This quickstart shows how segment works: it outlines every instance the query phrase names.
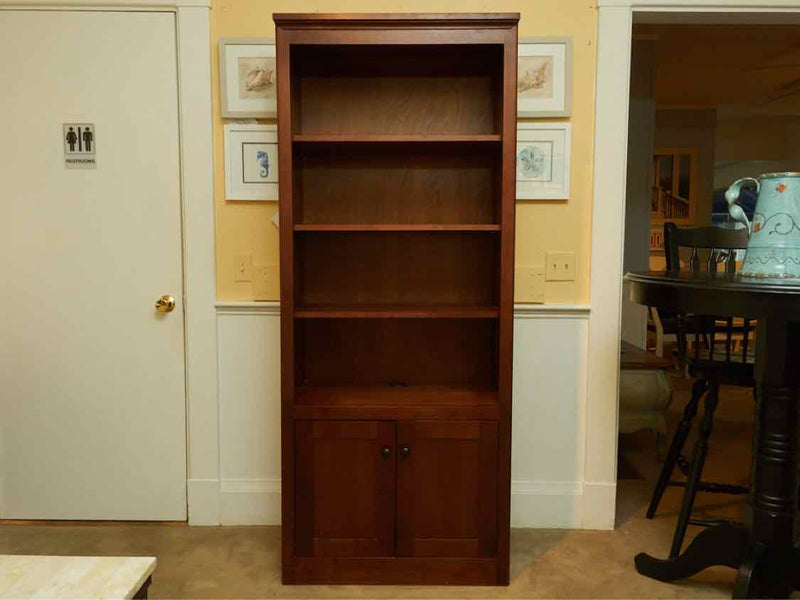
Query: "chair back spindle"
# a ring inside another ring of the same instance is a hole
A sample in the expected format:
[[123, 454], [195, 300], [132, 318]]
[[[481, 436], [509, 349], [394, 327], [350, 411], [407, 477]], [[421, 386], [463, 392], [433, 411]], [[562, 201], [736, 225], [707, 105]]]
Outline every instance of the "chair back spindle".
[[[676, 332], [679, 358], [684, 361], [691, 372], [708, 375], [712, 373], [715, 378], [732, 383], [747, 384], [752, 377], [752, 347], [750, 337], [753, 332], [752, 323], [749, 319], [738, 319], [731, 315], [690, 315], [678, 313]], [[746, 229], [730, 230], [712, 227], [690, 228], [679, 228], [673, 223], [665, 223], [664, 228], [664, 242], [667, 271], [681, 272], [680, 248], [690, 249], [688, 264], [689, 272], [694, 275], [702, 273], [701, 264], [705, 262], [705, 271], [711, 276], [716, 276], [721, 269], [728, 277], [736, 274], [736, 250], [746, 248], [748, 240]], [[738, 335], [741, 340], [739, 352], [734, 350], [735, 339]], [[693, 338], [693, 348], [689, 353], [689, 335]], [[700, 255], [702, 250], [709, 252], [703, 261]], [[723, 269], [719, 268], [719, 263], [723, 263]]]

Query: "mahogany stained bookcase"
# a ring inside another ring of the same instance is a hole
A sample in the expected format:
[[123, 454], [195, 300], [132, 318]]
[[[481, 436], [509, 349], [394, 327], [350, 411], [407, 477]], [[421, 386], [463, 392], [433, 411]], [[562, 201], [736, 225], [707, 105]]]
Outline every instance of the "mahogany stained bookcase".
[[516, 104], [517, 14], [276, 14], [281, 252], [282, 467], [283, 579], [284, 583], [347, 583], [508, 584], [509, 574], [510, 477]]

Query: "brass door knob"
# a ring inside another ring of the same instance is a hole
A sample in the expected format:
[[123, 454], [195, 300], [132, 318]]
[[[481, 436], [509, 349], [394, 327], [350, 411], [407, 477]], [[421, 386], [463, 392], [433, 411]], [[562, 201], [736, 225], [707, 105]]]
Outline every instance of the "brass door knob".
[[171, 312], [175, 309], [176, 303], [175, 299], [169, 295], [162, 295], [155, 303], [155, 307], [158, 312], [166, 313]]

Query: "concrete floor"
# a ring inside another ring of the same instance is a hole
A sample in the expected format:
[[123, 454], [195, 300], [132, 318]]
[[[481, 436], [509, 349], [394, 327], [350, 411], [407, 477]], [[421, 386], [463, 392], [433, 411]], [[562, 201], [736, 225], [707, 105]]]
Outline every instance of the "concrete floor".
[[[512, 581], [510, 587], [284, 586], [280, 584], [280, 530], [276, 527], [195, 527], [144, 525], [75, 526], [67, 525], [31, 526], [0, 525], [0, 554], [150, 555], [159, 558], [150, 593], [150, 598], [590, 598], [730, 598], [735, 572], [725, 568], [712, 568], [688, 580], [673, 584], [659, 583], [636, 574], [632, 559], [640, 550], [662, 557], [668, 552], [681, 492], [678, 488], [669, 489], [657, 518], [649, 522], [643, 515], [660, 464], [656, 461], [653, 436], [648, 431], [621, 437], [617, 522], [614, 532], [513, 529], [511, 548]], [[717, 415], [706, 472], [708, 477], [727, 482], [748, 481], [753, 404], [751, 391], [730, 389], [724, 391]], [[697, 504], [698, 513], [741, 519], [745, 498], [700, 494]], [[689, 386], [679, 379], [669, 418], [672, 428], [680, 417]], [[698, 531], [690, 527], [689, 539]]]

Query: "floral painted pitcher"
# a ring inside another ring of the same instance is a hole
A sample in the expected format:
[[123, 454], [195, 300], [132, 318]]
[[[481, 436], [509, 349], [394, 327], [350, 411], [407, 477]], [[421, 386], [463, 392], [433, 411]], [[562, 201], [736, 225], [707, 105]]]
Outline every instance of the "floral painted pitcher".
[[[781, 278], [800, 277], [800, 173], [765, 173], [758, 178], [743, 178], [732, 184], [725, 194], [731, 217], [748, 228], [749, 240], [741, 275], [752, 277], [774, 277]], [[741, 188], [748, 183], [753, 183], [758, 195], [752, 224], [748, 219], [738, 201]]]

